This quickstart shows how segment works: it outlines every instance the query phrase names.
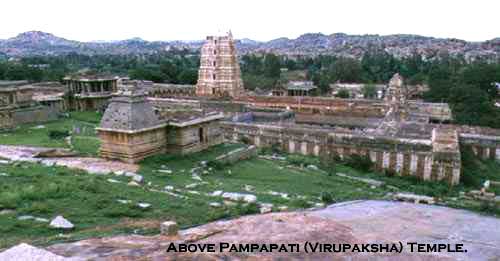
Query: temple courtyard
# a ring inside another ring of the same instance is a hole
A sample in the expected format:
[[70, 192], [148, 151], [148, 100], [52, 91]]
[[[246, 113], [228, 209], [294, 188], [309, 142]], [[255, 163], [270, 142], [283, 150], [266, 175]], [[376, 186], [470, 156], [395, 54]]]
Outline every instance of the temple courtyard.
[[[444, 182], [422, 182], [413, 177], [391, 177], [369, 171], [360, 171], [341, 163], [336, 165], [334, 172], [323, 170], [319, 157], [281, 153], [276, 154], [270, 149], [257, 149], [244, 143], [224, 143], [200, 152], [183, 156], [179, 154], [162, 154], [150, 157], [136, 164], [110, 161], [97, 157], [99, 144], [94, 128], [100, 120], [101, 114], [93, 112], [70, 113], [64, 119], [43, 124], [26, 124], [0, 134], [2, 138], [0, 169], [0, 250], [24, 242], [38, 246], [47, 246], [56, 243], [123, 234], [154, 235], [159, 233], [160, 223], [166, 220], [174, 220], [184, 229], [218, 220], [234, 218], [243, 215], [272, 212], [285, 212], [314, 208], [322, 208], [330, 204], [354, 200], [365, 200], [370, 199], [393, 200], [400, 192], [432, 197], [435, 204], [456, 208], [467, 209], [487, 215], [499, 215], [498, 209], [474, 200], [463, 198], [462, 192], [478, 189], [477, 184], [486, 179], [493, 178], [500, 166], [497, 161], [478, 161], [480, 168], [467, 183], [452, 187]], [[59, 214], [75, 226], [69, 231], [51, 228], [48, 223]], [[222, 163], [215, 160], [234, 151], [254, 151], [242, 159]], [[47, 147], [72, 150], [78, 155], [64, 154], [65, 150], [54, 150]], [[491, 186], [490, 190], [500, 195], [500, 187]]]

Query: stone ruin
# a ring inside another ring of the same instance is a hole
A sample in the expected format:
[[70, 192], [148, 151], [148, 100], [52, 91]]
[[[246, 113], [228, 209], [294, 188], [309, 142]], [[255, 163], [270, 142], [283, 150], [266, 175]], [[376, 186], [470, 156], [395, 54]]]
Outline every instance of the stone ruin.
[[193, 111], [175, 112], [168, 114], [162, 114], [154, 109], [151, 103], [146, 100], [146, 95], [137, 82], [129, 81], [121, 84], [117, 93], [114, 94], [97, 130], [101, 141], [100, 155], [104, 158], [118, 160], [133, 163], [137, 162], [149, 156], [161, 153], [170, 152], [184, 154], [202, 150], [222, 142], [222, 136], [220, 132], [219, 121], [223, 116], [219, 113], [215, 112], [210, 113]]

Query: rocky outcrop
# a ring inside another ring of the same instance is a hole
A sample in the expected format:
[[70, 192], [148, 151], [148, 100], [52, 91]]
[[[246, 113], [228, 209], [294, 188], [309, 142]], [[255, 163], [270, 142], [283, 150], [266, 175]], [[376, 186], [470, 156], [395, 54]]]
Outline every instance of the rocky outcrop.
[[[157, 260], [185, 259], [212, 260], [220, 259], [229, 260], [239, 260], [243, 259], [266, 260], [276, 259], [297, 260], [307, 259], [316, 260], [371, 260], [375, 258], [382, 260], [488, 260], [500, 256], [500, 236], [494, 228], [500, 227], [500, 219], [482, 216], [468, 211], [447, 208], [438, 206], [385, 201], [357, 201], [336, 204], [323, 209], [300, 212], [274, 213], [242, 217], [234, 220], [220, 221], [180, 231], [177, 236], [141, 236], [137, 235], [92, 239], [66, 244], [60, 244], [49, 247], [48, 250], [56, 254], [94, 260], [135, 260], [139, 258]], [[307, 241], [334, 244], [412, 242], [431, 244], [438, 243], [452, 244], [463, 243], [467, 253], [412, 253], [408, 251], [401, 253], [321, 253], [307, 254], [303, 250], [298, 253], [219, 252], [211, 253], [167, 253], [166, 250], [171, 243], [218, 244], [222, 242], [237, 244], [257, 243], [262, 244], [278, 244], [295, 243], [302, 246]]]

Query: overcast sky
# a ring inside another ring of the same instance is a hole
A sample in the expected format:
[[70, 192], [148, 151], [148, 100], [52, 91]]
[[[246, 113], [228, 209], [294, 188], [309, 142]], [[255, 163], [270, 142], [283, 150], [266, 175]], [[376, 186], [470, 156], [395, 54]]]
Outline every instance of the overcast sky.
[[326, 34], [341, 32], [352, 34], [418, 34], [426, 36], [457, 38], [472, 41], [488, 40], [500, 36], [500, 0], [306, 0], [181, 0], [177, 1], [157, 0], [0, 0], [0, 39], [10, 38], [22, 32], [36, 30], [52, 33], [58, 36], [73, 40], [87, 41], [94, 40], [119, 40], [138, 37], [148, 40], [193, 40], [204, 39], [206, 35], [215, 34], [231, 29], [236, 38], [249, 38], [257, 40], [269, 40], [281, 37], [295, 38], [304, 33], [311, 32], [320, 32]]

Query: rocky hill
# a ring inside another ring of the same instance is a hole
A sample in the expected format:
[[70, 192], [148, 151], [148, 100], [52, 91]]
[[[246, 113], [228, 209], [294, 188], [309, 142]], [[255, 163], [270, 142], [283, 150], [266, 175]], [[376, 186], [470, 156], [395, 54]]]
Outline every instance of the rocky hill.
[[[382, 36], [378, 35], [351, 35], [340, 33], [326, 35], [319, 33], [307, 33], [295, 39], [280, 38], [265, 42], [261, 42], [248, 39], [237, 40], [238, 51], [242, 54], [271, 52], [279, 54], [294, 56], [312, 56], [323, 54], [360, 58], [366, 51], [374, 48], [383, 49], [397, 57], [406, 57], [416, 52], [430, 58], [441, 52], [446, 52], [452, 55], [462, 55], [469, 59], [484, 57], [495, 59], [500, 58], [500, 37], [484, 42], [469, 42], [457, 39], [446, 39], [403, 34]], [[0, 40], [0, 52], [12, 57], [42, 55], [59, 55], [73, 52], [87, 55], [102, 54], [143, 54], [175, 49], [197, 51], [204, 41], [159, 41], [151, 42], [138, 38], [119, 41], [105, 42], [81, 42], [64, 39], [45, 32], [31, 31], [6, 40]]]

